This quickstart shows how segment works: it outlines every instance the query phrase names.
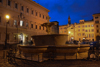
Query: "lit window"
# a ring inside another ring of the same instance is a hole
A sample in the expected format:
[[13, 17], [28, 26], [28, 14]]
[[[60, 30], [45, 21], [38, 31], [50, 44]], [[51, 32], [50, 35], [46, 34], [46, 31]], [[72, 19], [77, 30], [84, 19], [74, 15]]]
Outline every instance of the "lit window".
[[90, 26], [93, 27], [93, 25]]
[[10, 6], [11, 5], [11, 1], [9, 0], [8, 1], [8, 5]]
[[20, 26], [23, 26], [23, 21], [21, 19], [20, 24]]
[[14, 25], [17, 25], [17, 21], [15, 19], [14, 21]]
[[16, 2], [15, 4], [15, 8], [18, 8], [18, 4]]

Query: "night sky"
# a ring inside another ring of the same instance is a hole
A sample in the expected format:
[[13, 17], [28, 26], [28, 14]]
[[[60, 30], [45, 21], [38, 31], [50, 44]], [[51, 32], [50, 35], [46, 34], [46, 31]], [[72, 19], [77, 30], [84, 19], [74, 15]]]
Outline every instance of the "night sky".
[[79, 20], [83, 20], [81, 19], [88, 20], [92, 20], [93, 19], [92, 15], [96, 13], [100, 13], [100, 0], [32, 0], [35, 1], [37, 3], [38, 3], [44, 7], [50, 10], [49, 15], [51, 17], [50, 22], [54, 21], [58, 21], [59, 23], [59, 25], [63, 25], [68, 24], [68, 17], [69, 15], [71, 19], [71, 23], [75, 23], [73, 22], [79, 23]]

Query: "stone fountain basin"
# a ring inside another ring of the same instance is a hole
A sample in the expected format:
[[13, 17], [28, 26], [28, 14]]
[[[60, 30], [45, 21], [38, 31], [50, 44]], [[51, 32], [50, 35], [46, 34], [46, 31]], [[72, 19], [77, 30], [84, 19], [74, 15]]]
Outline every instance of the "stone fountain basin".
[[32, 36], [33, 40], [34, 38], [35, 46], [39, 46], [50, 45], [65, 45], [67, 40], [68, 40], [67, 37], [68, 39], [68, 35], [64, 34], [50, 34], [46, 35], [38, 35]]
[[48, 55], [51, 53], [54, 53], [55, 54], [55, 58], [53, 59], [64, 59], [66, 53], [66, 59], [77, 59], [75, 58], [80, 59], [87, 58], [88, 56], [88, 50], [90, 49], [90, 45], [79, 45], [81, 46], [77, 45], [66, 45], [68, 46], [65, 45], [61, 46], [63, 45], [59, 45], [53, 46], [55, 45], [51, 46], [18, 46], [19, 52], [20, 50], [23, 54], [24, 57], [24, 54], [27, 54], [28, 58], [29, 57], [32, 55], [30, 54], [34, 55], [38, 55], [46, 59], [48, 59]]
[[26, 46], [20, 45], [19, 44], [18, 49], [24, 53], [46, 53], [50, 52], [59, 53], [80, 53], [88, 51], [90, 49], [90, 45], [74, 45], [60, 46]]

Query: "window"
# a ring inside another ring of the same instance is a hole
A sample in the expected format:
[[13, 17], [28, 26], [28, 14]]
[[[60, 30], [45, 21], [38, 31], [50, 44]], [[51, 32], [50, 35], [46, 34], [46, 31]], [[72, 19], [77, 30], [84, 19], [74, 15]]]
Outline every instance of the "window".
[[33, 11], [32, 9], [32, 13], [33, 15]]
[[41, 26], [39, 26], [40, 31], [41, 30]]
[[29, 8], [27, 8], [27, 13], [29, 13]]
[[81, 33], [78, 33], [78, 36], [81, 36]]
[[90, 30], [93, 32], [94, 32], [94, 29]]
[[37, 26], [36, 24], [36, 28], [37, 30]]
[[37, 17], [37, 13], [36, 11], [36, 15]]
[[87, 27], [87, 25], [84, 26]]
[[95, 17], [95, 19], [98, 19], [98, 17]]
[[18, 4], [16, 2], [15, 4], [15, 8], [17, 9], [18, 8]]
[[0, 23], [1, 21], [1, 15], [0, 17]]
[[98, 25], [95, 26], [98, 28]]
[[26, 23], [26, 27], [28, 27], [28, 23]]
[[99, 33], [99, 30], [97, 30], [97, 33]]
[[84, 31], [84, 29], [81, 30]]
[[0, 0], [1, 3], [3, 1], [1, 0]]
[[23, 27], [24, 23], [21, 19], [20, 24], [21, 27], [22, 25]]
[[44, 20], [44, 16], [43, 14], [43, 18]]
[[94, 34], [92, 34], [92, 37], [94, 37]]
[[82, 33], [82, 36], [86, 35], [84, 34], [86, 33]]
[[46, 18], [47, 20], [47, 17]]
[[64, 29], [67, 29], [67, 27], [64, 27]]
[[33, 28], [33, 24], [31, 24], [31, 28]]
[[99, 23], [99, 21], [95, 21], [95, 23]]
[[43, 29], [44, 31], [44, 26]]
[[86, 34], [86, 37], [88, 37], [88, 34]]
[[22, 12], [24, 9], [24, 7], [22, 5], [21, 8]]
[[89, 39], [91, 37], [89, 33]]
[[90, 28], [89, 31], [90, 33]]
[[90, 26], [93, 27], [93, 25]]
[[17, 21], [15, 19], [14, 21], [14, 25], [16, 26], [17, 25]]
[[88, 32], [88, 30], [85, 31]]
[[8, 6], [12, 5], [11, 4], [11, 1], [9, 0], [8, 1]]
[[90, 25], [87, 26], [90, 27]]
[[80, 29], [77, 30], [80, 31]]
[[85, 25], [81, 26], [84, 27], [84, 26]]
[[1, 39], [1, 32], [0, 34], [0, 41]]
[[41, 17], [41, 13], [39, 16]]
[[80, 28], [80, 26], [77, 27]]

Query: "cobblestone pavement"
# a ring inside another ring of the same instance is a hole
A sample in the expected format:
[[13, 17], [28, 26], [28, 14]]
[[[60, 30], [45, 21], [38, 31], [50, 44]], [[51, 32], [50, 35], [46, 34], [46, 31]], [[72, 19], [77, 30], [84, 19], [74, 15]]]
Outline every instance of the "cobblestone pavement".
[[3, 57], [3, 51], [0, 51], [0, 67], [100, 67], [100, 59], [99, 61], [93, 60], [66, 60], [52, 61], [48, 60], [50, 61], [38, 62], [37, 62], [22, 60], [23, 61], [19, 60], [16, 60], [16, 63], [9, 63], [8, 64], [7, 59], [3, 59], [2, 55]]

